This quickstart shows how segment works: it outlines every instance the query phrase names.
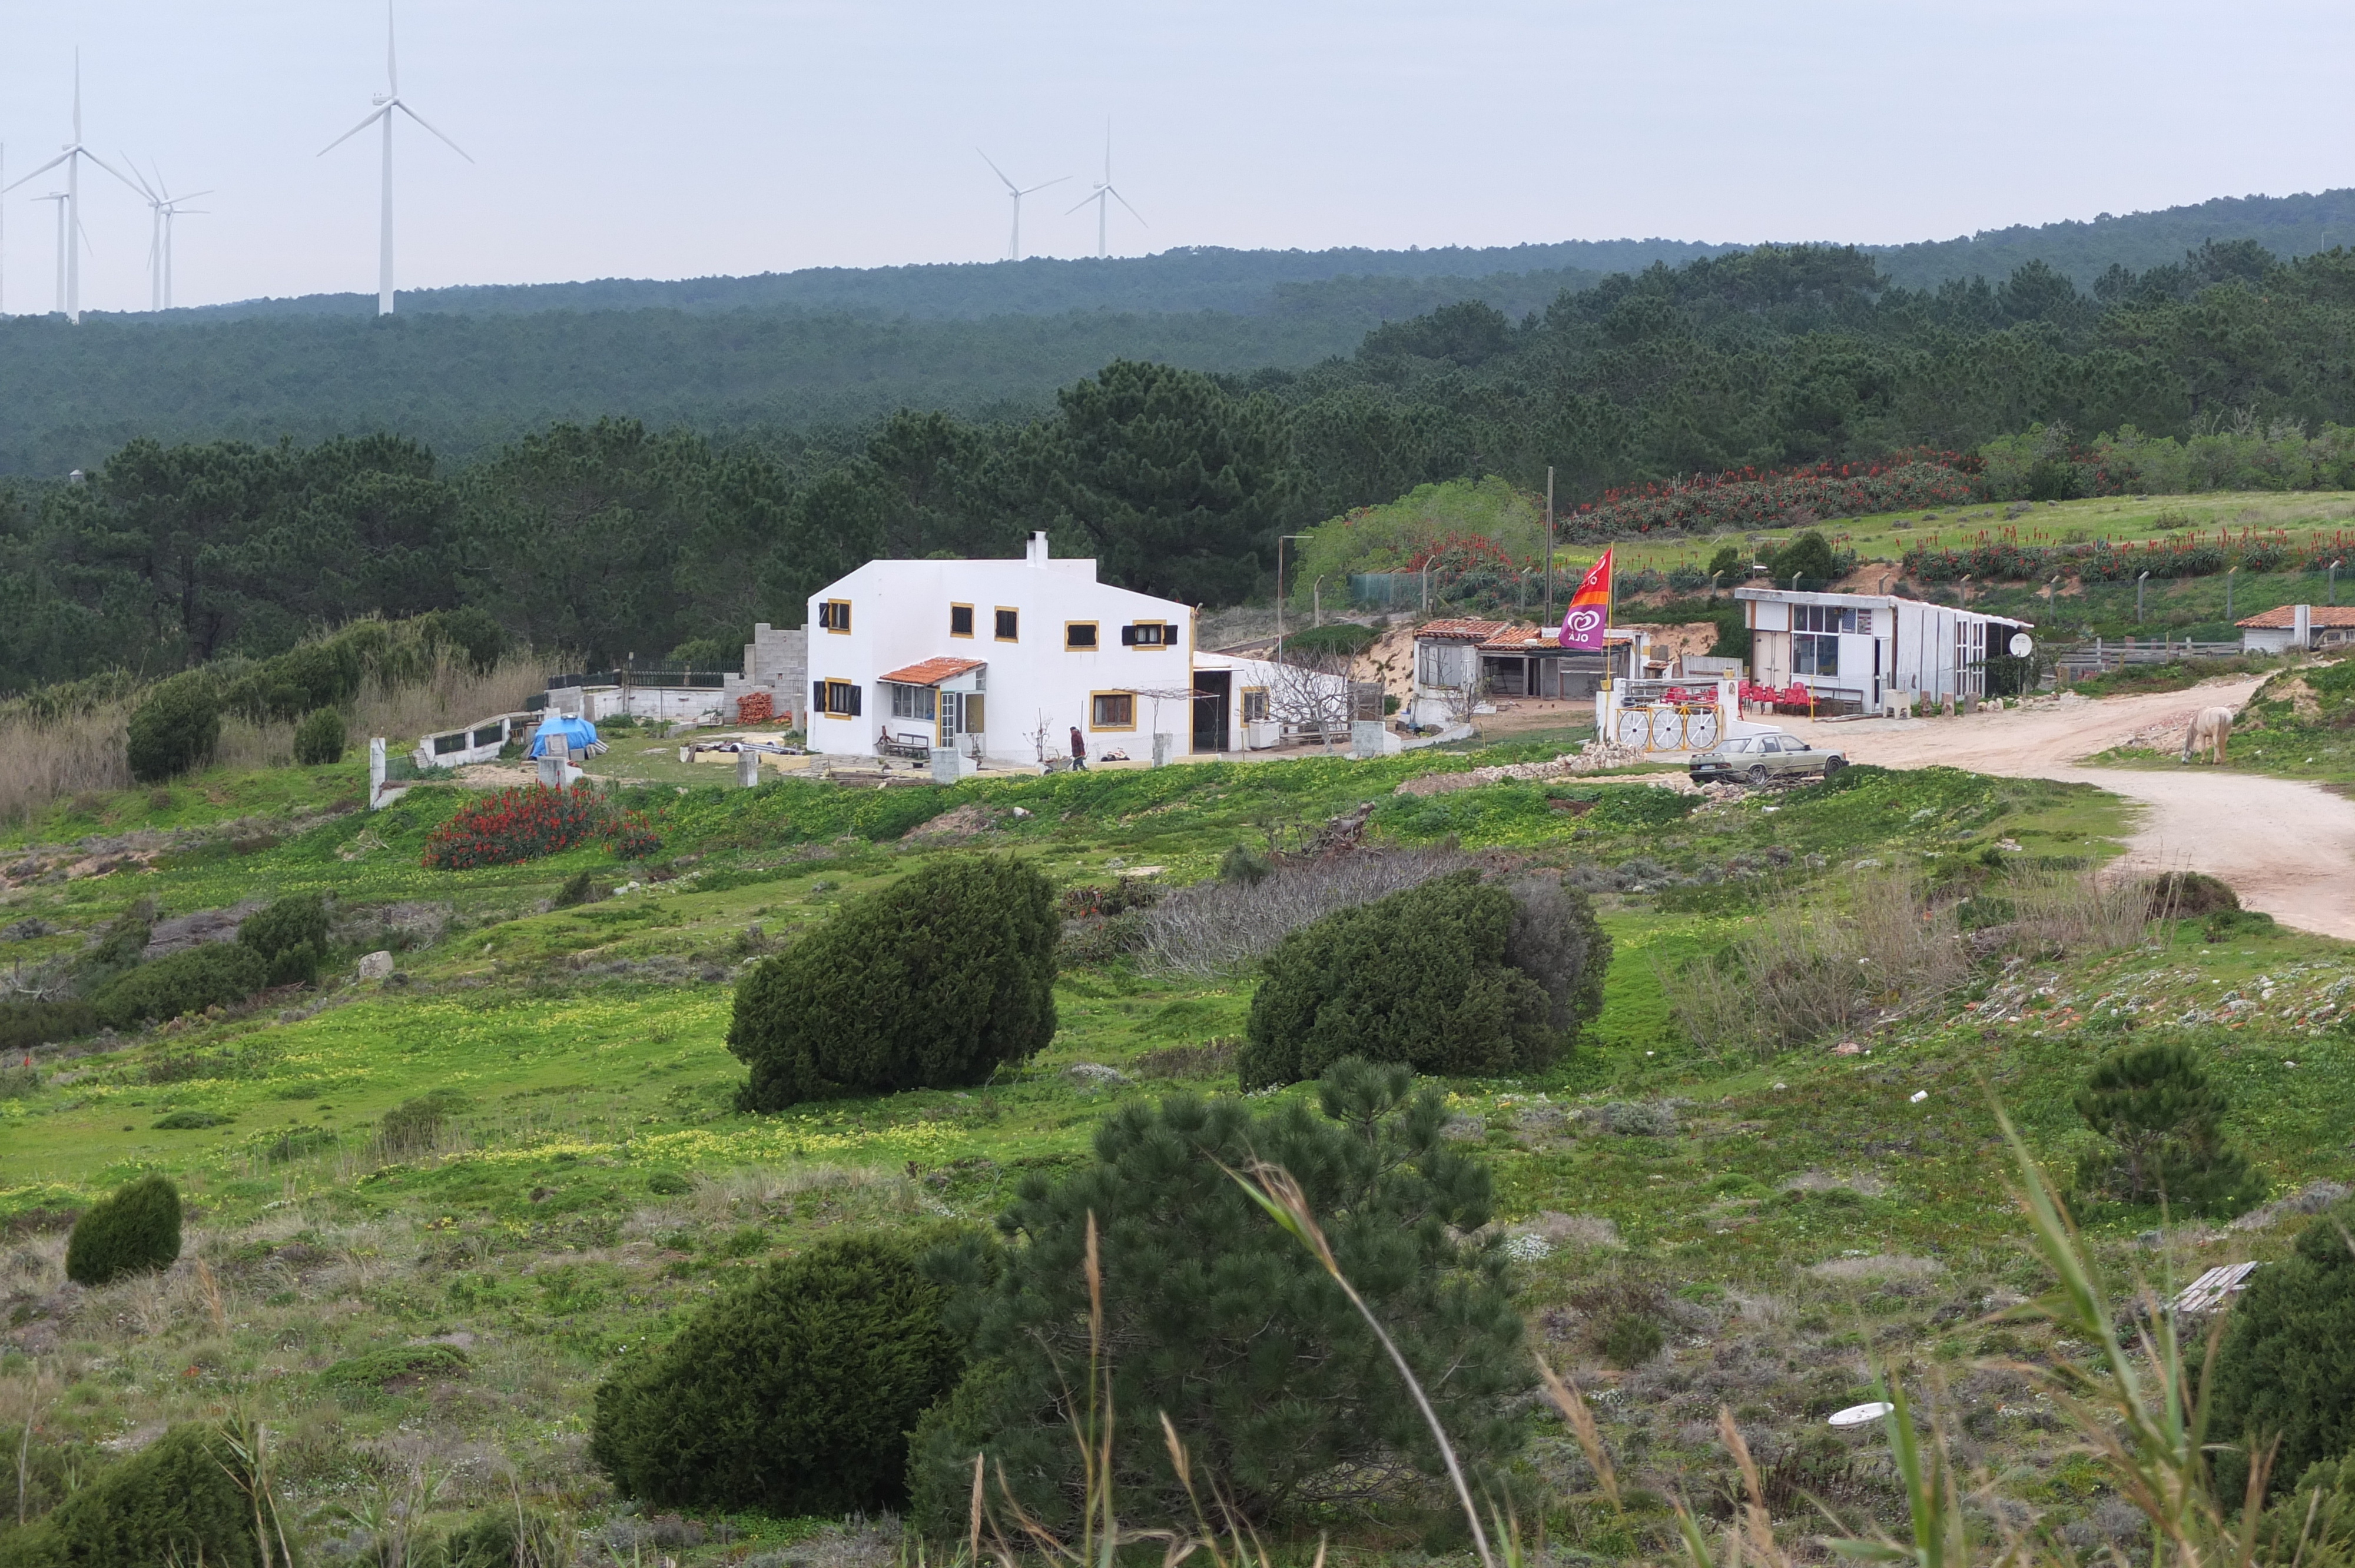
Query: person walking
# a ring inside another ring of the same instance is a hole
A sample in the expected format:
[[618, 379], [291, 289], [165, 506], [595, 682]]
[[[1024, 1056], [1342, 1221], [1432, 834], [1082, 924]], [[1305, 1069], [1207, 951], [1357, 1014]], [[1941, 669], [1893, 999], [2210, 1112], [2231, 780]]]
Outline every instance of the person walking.
[[1072, 769], [1085, 771], [1087, 760], [1085, 741], [1081, 730], [1076, 725], [1070, 728], [1070, 740]]

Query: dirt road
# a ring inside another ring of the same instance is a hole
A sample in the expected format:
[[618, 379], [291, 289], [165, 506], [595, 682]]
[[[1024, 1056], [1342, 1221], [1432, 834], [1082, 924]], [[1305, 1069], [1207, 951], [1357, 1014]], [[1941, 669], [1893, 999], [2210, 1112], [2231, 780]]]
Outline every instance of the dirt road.
[[2240, 706], [2254, 690], [2258, 678], [2210, 683], [2189, 690], [1931, 721], [1868, 720], [1831, 724], [1781, 718], [1771, 722], [1859, 761], [1902, 768], [1945, 763], [1990, 774], [2091, 783], [2142, 804], [2128, 846], [2133, 861], [2158, 869], [2198, 869], [2227, 882], [2248, 906], [2303, 929], [2355, 940], [2355, 802], [2313, 784], [2222, 770], [2201, 764], [2149, 769], [2081, 767], [2080, 760], [2135, 736], [2166, 730], [2172, 748], [2196, 709], [2214, 705]]

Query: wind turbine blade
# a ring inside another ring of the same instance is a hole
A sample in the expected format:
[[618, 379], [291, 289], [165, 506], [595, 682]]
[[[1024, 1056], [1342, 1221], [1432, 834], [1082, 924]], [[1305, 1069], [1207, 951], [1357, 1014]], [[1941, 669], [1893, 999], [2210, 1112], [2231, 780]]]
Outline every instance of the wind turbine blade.
[[82, 149], [81, 155], [88, 158], [101, 168], [111, 174], [128, 187], [142, 194], [143, 197], [151, 196], [142, 185], [116, 169], [96, 154]]
[[75, 69], [73, 111], [73, 139], [78, 148], [82, 139], [81, 95], [80, 89], [80, 53], [78, 45], [75, 51]]
[[986, 154], [976, 147], [976, 153], [983, 157], [985, 164], [988, 165], [1010, 192], [1018, 196], [1023, 194], [1007, 175], [995, 164]]
[[323, 156], [327, 152], [365, 130], [390, 112], [390, 105], [372, 112], [357, 124], [323, 148], [318, 156]]
[[1104, 193], [1110, 187], [1100, 187], [1096, 192], [1067, 210], [1067, 216], [1077, 212], [1091, 203], [1101, 201]]
[[427, 122], [407, 104], [396, 99], [388, 104], [387, 111], [393, 108], [398, 108], [422, 127], [442, 140], [461, 156], [471, 164], [475, 161], [447, 136]]
[[388, 0], [388, 69], [389, 97], [398, 98], [397, 58], [395, 45], [393, 7], [391, 0]]
[[137, 168], [135, 162], [127, 153], [123, 154], [126, 166], [131, 169], [133, 181], [151, 206], [159, 205], [162, 199], [154, 189], [149, 186], [145, 178]]
[[1015, 193], [1018, 196], [1026, 196], [1046, 188], [1055, 184], [1063, 183], [1071, 176], [1058, 176], [1053, 179]]
[[53, 168], [59, 167], [74, 154], [69, 151], [58, 155], [17, 180], [0, 189], [0, 194], [15, 189]]
[[1117, 192], [1116, 188], [1107, 185], [1106, 192], [1114, 199], [1120, 201], [1121, 205], [1137, 217], [1140, 223], [1149, 228], [1148, 224], [1130, 203]]

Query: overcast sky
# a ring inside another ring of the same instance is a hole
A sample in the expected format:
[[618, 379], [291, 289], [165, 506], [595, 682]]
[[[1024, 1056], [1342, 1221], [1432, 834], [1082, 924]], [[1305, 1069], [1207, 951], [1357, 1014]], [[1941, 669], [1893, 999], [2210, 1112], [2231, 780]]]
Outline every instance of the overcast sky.
[[[1540, 5], [1497, 0], [1220, 0], [1150, 5], [1093, 0], [399, 0], [403, 96], [477, 160], [471, 165], [408, 123], [396, 146], [400, 281], [403, 287], [995, 260], [1006, 253], [1008, 204], [975, 144], [1022, 182], [1073, 176], [1025, 204], [1026, 251], [1092, 254], [1092, 212], [1065, 215], [1100, 172], [1109, 115], [1115, 182], [1151, 226], [1115, 210], [1109, 239], [1122, 255], [1188, 245], [1383, 248], [1617, 238], [1911, 239], [2252, 193], [2281, 194], [2355, 184], [2342, 79], [2355, 55], [2355, 6], [2294, 2], [2260, 9], [2175, 0], [1958, 4], [1668, 0]], [[126, 154], [181, 189], [213, 188], [178, 231], [176, 303], [374, 288], [378, 191], [375, 132], [316, 157], [384, 89], [382, 0], [18, 0], [0, 48], [0, 138], [13, 181], [65, 142], [79, 44], [87, 143], [119, 164]], [[86, 173], [84, 308], [144, 308], [148, 217], [137, 195]], [[5, 201], [5, 309], [49, 309], [57, 245], [46, 176]]]

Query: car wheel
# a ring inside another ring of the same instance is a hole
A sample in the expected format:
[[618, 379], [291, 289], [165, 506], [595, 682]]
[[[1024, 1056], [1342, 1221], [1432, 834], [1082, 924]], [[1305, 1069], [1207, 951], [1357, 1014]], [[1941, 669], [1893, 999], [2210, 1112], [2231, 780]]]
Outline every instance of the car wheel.
[[1836, 755], [1827, 758], [1824, 768], [1825, 776], [1828, 778], [1848, 766], [1844, 758]]
[[1769, 782], [1769, 770], [1762, 764], [1752, 766], [1746, 776], [1749, 783], [1753, 786], [1764, 787]]

